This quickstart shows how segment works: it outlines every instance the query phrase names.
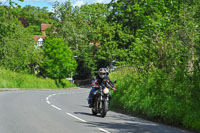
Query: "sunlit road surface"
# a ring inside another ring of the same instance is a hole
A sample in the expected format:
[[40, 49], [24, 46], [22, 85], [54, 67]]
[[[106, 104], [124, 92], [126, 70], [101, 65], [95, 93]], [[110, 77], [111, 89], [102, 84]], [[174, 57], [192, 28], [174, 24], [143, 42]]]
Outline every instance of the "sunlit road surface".
[[88, 93], [89, 95], [90, 88], [79, 88], [81, 89], [61, 90], [42, 90], [20, 91], [6, 91], [0, 92], [0, 133], [180, 133], [189, 132], [183, 130], [167, 126], [133, 117], [110, 111], [108, 112], [106, 117], [102, 118], [98, 116], [92, 116], [90, 107], [88, 109], [87, 99]]

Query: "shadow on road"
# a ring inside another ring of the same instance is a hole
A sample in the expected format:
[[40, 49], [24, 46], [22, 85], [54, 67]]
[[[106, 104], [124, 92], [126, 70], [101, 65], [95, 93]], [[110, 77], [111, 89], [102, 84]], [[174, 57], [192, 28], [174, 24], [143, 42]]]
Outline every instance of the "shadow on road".
[[90, 108], [88, 106], [84, 105], [80, 105], [80, 106], [86, 108]]
[[74, 114], [78, 114], [90, 116], [103, 118], [101, 116], [97, 115], [92, 115], [91, 113], [81, 112], [74, 112]]
[[[144, 120], [134, 117], [130, 117], [125, 115], [119, 114], [119, 115], [114, 113], [114, 115], [109, 115], [104, 118], [100, 119], [99, 120], [98, 122], [91, 119], [91, 120], [84, 124], [86, 124], [90, 127], [97, 127], [105, 129], [113, 133], [187, 133], [187, 131], [185, 131], [178, 129], [172, 127], [166, 126], [159, 124], [154, 123]], [[76, 114], [80, 114], [94, 117], [98, 117], [101, 118], [99, 115], [95, 116], [89, 113], [83, 112], [73, 112]]]
[[74, 114], [79, 114], [83, 115], [92, 116], [92, 114], [84, 112], [74, 112]]

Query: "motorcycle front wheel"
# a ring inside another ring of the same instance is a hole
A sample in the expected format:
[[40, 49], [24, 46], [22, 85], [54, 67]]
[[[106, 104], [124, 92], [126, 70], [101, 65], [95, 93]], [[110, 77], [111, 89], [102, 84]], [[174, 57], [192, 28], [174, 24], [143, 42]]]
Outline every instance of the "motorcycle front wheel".
[[92, 108], [92, 113], [93, 115], [97, 115], [97, 112], [93, 109]]
[[101, 117], [103, 117], [103, 119], [106, 115], [108, 110], [108, 101], [105, 100], [103, 104], [103, 107], [101, 111]]

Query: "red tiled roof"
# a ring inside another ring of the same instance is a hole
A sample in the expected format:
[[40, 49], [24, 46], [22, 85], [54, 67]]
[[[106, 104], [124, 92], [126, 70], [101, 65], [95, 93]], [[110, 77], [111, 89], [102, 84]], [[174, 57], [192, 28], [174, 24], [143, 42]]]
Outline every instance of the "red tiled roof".
[[50, 24], [49, 24], [41, 24], [41, 31], [46, 31], [44, 30], [50, 26]]
[[45, 36], [38, 35], [34, 35], [34, 39], [37, 40], [40, 38], [45, 39]]

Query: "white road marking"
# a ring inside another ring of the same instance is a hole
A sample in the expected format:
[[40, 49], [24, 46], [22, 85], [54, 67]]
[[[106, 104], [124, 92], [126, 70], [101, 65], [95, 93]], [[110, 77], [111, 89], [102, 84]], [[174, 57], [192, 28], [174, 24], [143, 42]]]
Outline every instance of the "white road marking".
[[[75, 92], [61, 93], [54, 94], [50, 95], [47, 97], [46, 98], [46, 102], [52, 106], [53, 107], [61, 111], [62, 111], [62, 109], [57, 107], [57, 106], [54, 105], [49, 102], [49, 98], [56, 95], [70, 94], [78, 94], [83, 93], [87, 93], [90, 91], [86, 91], [82, 92]], [[66, 114], [79, 120], [83, 122], [88, 122], [76, 116], [66, 112]], [[101, 128], [98, 128], [99, 130], [106, 133], [110, 133], [110, 132]]]
[[104, 132], [107, 133], [112, 133], [108, 131], [101, 128], [98, 128], [99, 130]]
[[71, 116], [83, 122], [87, 122], [86, 121], [76, 116], [66, 112], [66, 114]]
[[50, 105], [53, 107], [59, 110], [63, 110], [54, 105]]

